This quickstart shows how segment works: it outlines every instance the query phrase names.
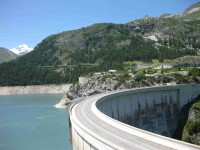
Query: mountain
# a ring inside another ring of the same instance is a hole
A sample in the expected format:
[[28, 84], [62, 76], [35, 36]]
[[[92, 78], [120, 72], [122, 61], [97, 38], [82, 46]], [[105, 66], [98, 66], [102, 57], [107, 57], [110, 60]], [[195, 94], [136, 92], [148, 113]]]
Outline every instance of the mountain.
[[12, 60], [16, 58], [18, 56], [16, 54], [5, 48], [0, 47], [0, 64], [4, 62], [7, 62]]
[[190, 48], [196, 48], [200, 46], [200, 26], [199, 28], [200, 20], [200, 2], [193, 5], [187, 9], [181, 14], [166, 14], [159, 17], [146, 17], [142, 19], [136, 20], [128, 23], [128, 26], [134, 29], [137, 33], [141, 35], [145, 38], [152, 40], [151, 37], [156, 37], [158, 44], [169, 46], [171, 47], [178, 46]]
[[196, 11], [200, 4], [200, 2], [188, 8], [183, 14], [172, 15], [166, 14], [159, 17], [153, 17], [147, 16], [141, 19], [132, 21], [125, 24], [101, 23], [94, 24], [90, 26], [75, 30], [62, 32], [62, 33], [51, 35], [46, 38], [34, 48], [34, 50], [27, 54], [16, 59], [16, 60], [0, 65], [0, 77], [0, 85], [16, 85], [41, 84], [72, 82], [77, 81], [79, 76], [88, 74], [92, 72], [100, 72], [112, 69], [123, 70], [125, 67], [123, 62], [140, 60], [141, 61], [150, 62], [154, 59], [158, 59], [161, 63], [165, 59], [173, 59], [188, 55], [198, 55], [200, 52], [200, 28], [199, 26], [200, 22], [199, 15], [200, 11]]
[[192, 15], [194, 18], [198, 17], [197, 19], [200, 19], [200, 16], [199, 16], [200, 12], [200, 2], [199, 2], [197, 3], [196, 3], [191, 6], [187, 9], [185, 11], [183, 14], [183, 16], [186, 16], [187, 18], [190, 17], [190, 19]]
[[11, 51], [16, 54], [20, 56], [24, 55], [32, 51], [34, 49], [25, 44], [21, 44], [23, 45], [19, 45], [18, 47], [10, 49], [10, 51]]

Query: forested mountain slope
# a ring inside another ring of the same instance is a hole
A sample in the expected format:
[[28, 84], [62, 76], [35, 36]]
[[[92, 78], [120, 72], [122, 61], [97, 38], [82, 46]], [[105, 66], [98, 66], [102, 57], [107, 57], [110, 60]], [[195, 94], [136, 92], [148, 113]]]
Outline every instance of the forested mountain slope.
[[11, 62], [0, 65], [0, 85], [15, 85], [38, 84], [60, 83], [76, 81], [80, 75], [87, 74], [91, 72], [106, 71], [109, 69], [114, 69], [123, 70], [123, 61], [132, 61], [136, 60], [149, 61], [153, 59], [159, 59], [161, 62], [164, 59], [172, 59], [187, 55], [196, 55], [199, 53], [200, 45], [200, 26], [199, 11], [190, 11], [196, 8], [198, 8], [200, 4], [198, 2], [196, 5], [189, 8], [181, 15], [166, 15], [156, 18], [148, 17], [125, 24], [120, 24], [106, 23], [96, 24], [76, 30], [71, 31], [67, 31], [47, 37], [35, 47], [34, 51]]
[[12, 60], [16, 58], [18, 56], [9, 50], [5, 48], [0, 47], [0, 63], [7, 62]]

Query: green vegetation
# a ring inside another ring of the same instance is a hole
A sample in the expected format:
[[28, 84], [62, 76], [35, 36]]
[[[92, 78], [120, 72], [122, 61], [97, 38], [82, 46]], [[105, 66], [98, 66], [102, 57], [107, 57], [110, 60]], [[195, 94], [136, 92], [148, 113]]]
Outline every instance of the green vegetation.
[[200, 69], [195, 67], [194, 67], [190, 69], [189, 68], [189, 72], [188, 75], [191, 76], [196, 77], [194, 76], [199, 76], [200, 74]]
[[[95, 72], [101, 72], [113, 69], [120, 71], [126, 71], [130, 70], [134, 71], [134, 64], [129, 65], [125, 62], [134, 62], [139, 61], [148, 62], [148, 63], [153, 61], [154, 65], [167, 59], [173, 59], [187, 55], [197, 55], [200, 45], [197, 39], [198, 39], [200, 29], [199, 26], [200, 22], [194, 14], [189, 16], [187, 14], [182, 16], [176, 16], [169, 18], [160, 17], [158, 18], [151, 18], [151, 17], [138, 20], [125, 24], [116, 24], [108, 23], [96, 24], [76, 30], [68, 31], [53, 35], [46, 38], [35, 47], [34, 51], [9, 63], [4, 63], [0, 65], [0, 86], [11, 85], [49, 84], [76, 82], [80, 75], [86, 75]], [[147, 36], [152, 35], [156, 35], [157, 31], [161, 36], [157, 36], [158, 42], [146, 39]], [[194, 18], [189, 21], [183, 21], [188, 18]], [[146, 73], [153, 73], [150, 68]], [[123, 77], [120, 77], [120, 80], [123, 81]], [[167, 82], [164, 78], [162, 81]], [[162, 70], [163, 74], [166, 70]], [[141, 75], [140, 74], [138, 78], [139, 80]]]
[[119, 81], [119, 84], [123, 84], [124, 83], [128, 80], [130, 79], [130, 75], [126, 72], [123, 72], [123, 73], [117, 76], [117, 80]]
[[146, 77], [144, 73], [145, 72], [137, 72], [135, 75], [135, 80], [138, 81], [142, 81], [146, 79]]
[[9, 63], [5, 63], [2, 65], [0, 65], [0, 70], [7, 70], [2, 72], [1, 71], [0, 84], [0, 85], [4, 86], [19, 85], [36, 85], [54, 83], [63, 83], [65, 80], [65, 78], [59, 75], [60, 74], [56, 72], [51, 69], [47, 68], [43, 68], [28, 64], [26, 64], [20, 65], [19, 63], [15, 63], [15, 61]]
[[190, 109], [188, 119], [185, 125], [183, 134], [182, 139], [184, 141], [191, 143], [200, 145], [200, 142], [198, 138], [199, 138], [200, 130], [200, 106], [199, 95], [194, 102], [189, 104], [190, 105]]
[[200, 121], [196, 121], [192, 122], [189, 121], [189, 123], [188, 121], [185, 127], [188, 132], [190, 135], [195, 134], [198, 132], [200, 132]]
[[200, 102], [197, 102], [193, 104], [192, 107], [197, 110], [200, 110]]
[[113, 76], [110, 74], [106, 74], [102, 76], [101, 81], [104, 82], [107, 78], [111, 78]]

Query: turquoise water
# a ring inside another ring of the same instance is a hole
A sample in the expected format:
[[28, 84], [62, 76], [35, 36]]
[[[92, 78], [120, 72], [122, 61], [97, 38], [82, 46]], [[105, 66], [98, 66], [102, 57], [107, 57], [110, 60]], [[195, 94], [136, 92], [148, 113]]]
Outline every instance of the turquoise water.
[[63, 95], [64, 94], [33, 94], [31, 95], [20, 95], [0, 96], [0, 150], [71, 150], [71, 146], [69, 142], [68, 119], [68, 110], [62, 110], [54, 108], [53, 105], [59, 102]]

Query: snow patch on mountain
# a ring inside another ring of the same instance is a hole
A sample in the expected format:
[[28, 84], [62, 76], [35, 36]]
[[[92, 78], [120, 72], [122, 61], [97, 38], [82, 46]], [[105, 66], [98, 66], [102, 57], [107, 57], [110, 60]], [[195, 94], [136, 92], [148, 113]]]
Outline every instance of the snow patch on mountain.
[[196, 7], [198, 8], [194, 8], [190, 10], [187, 14], [190, 14], [200, 11], [200, 7]]
[[20, 56], [24, 55], [32, 51], [34, 49], [30, 47], [26, 44], [21, 44], [23, 45], [19, 45], [19, 46], [15, 48], [11, 48], [10, 50], [16, 54]]

